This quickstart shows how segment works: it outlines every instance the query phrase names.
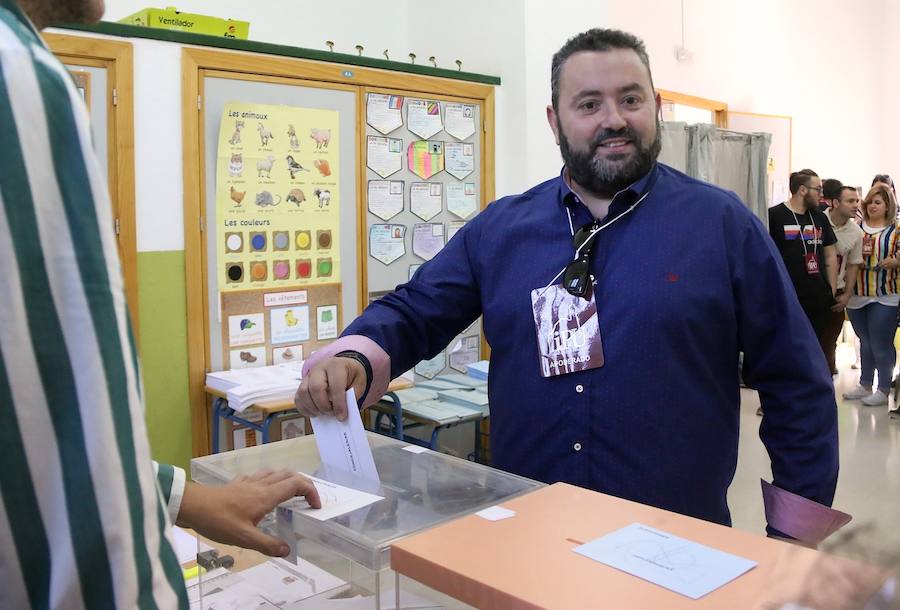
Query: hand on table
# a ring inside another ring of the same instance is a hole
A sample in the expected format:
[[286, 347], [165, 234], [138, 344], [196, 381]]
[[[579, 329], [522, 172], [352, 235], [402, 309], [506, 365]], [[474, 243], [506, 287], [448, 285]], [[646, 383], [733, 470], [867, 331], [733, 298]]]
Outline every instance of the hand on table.
[[354, 359], [341, 357], [332, 357], [323, 361], [306, 373], [295, 395], [294, 402], [297, 409], [300, 413], [309, 417], [324, 415], [333, 416], [343, 422], [347, 417], [346, 391], [353, 386], [357, 396], [361, 397], [366, 388], [367, 378], [363, 365]]
[[255, 550], [271, 556], [286, 556], [289, 551], [288, 545], [281, 540], [263, 533], [257, 526], [261, 519], [281, 503], [297, 496], [304, 496], [311, 507], [320, 508], [321, 504], [317, 491], [312, 482], [302, 475], [288, 471], [261, 471], [252, 475], [239, 477], [224, 485], [203, 485], [187, 482], [176, 525], [190, 528], [211, 540]]

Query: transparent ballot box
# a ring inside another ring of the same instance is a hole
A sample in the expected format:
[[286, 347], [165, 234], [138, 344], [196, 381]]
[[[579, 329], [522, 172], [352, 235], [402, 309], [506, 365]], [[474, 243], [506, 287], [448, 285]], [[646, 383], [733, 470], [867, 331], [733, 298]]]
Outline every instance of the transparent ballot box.
[[[288, 543], [292, 552], [285, 559], [273, 559], [254, 552], [200, 540], [197, 575], [186, 570], [185, 575], [192, 598], [192, 608], [269, 608], [264, 603], [254, 604], [250, 589], [266, 591], [261, 596], [266, 603], [285, 609], [391, 609], [458, 608], [467, 607], [407, 578], [402, 580], [390, 570], [390, 545], [406, 536], [495, 505], [543, 486], [543, 484], [472, 462], [414, 446], [389, 437], [366, 432], [381, 482], [376, 483], [323, 467], [313, 435], [192, 459], [191, 466], [192, 479], [202, 484], [218, 484], [265, 469], [285, 469], [303, 473], [360, 496], [369, 504], [327, 519], [325, 513], [312, 511], [301, 497], [283, 504], [260, 523], [260, 527]], [[330, 490], [317, 483], [325, 511], [333, 500]], [[248, 592], [247, 602], [239, 603], [245, 588]], [[223, 591], [237, 591], [234, 595], [223, 596]]]

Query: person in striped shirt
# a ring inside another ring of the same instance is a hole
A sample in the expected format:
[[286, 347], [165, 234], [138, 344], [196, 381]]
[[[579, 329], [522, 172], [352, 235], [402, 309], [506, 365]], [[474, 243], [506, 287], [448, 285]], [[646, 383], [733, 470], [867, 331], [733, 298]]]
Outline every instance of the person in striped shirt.
[[[859, 386], [843, 395], [848, 400], [861, 400], [865, 406], [887, 406], [896, 353], [893, 341], [897, 323], [897, 309], [900, 302], [900, 262], [897, 258], [900, 235], [895, 221], [897, 206], [893, 191], [885, 184], [877, 183], [870, 190], [862, 204], [863, 222], [862, 264], [857, 275], [856, 286], [847, 306], [849, 317], [855, 332], [859, 336], [862, 368]], [[873, 379], [876, 369], [878, 373], [878, 386], [873, 393]]]
[[172, 547], [171, 521], [190, 527], [211, 538], [281, 556], [288, 552], [286, 544], [259, 531], [255, 524], [279, 503], [300, 493], [318, 507], [316, 490], [307, 479], [292, 473], [262, 473], [221, 486], [202, 487], [186, 481], [182, 469], [152, 463], [144, 424], [139, 364], [131, 334], [115, 242], [109, 196], [91, 142], [86, 109], [67, 71], [45, 46], [37, 30], [52, 22], [89, 22], [101, 17], [103, 0], [0, 0], [0, 368], [0, 440], [4, 461], [0, 477], [0, 608], [118, 608], [163, 609], [188, 607], [183, 578]]

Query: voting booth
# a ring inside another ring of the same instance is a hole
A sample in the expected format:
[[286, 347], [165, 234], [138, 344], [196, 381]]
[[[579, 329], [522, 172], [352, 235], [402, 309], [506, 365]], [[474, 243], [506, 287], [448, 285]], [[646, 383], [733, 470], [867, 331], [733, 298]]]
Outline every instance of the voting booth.
[[540, 488], [543, 484], [376, 434], [366, 433], [381, 483], [323, 468], [315, 438], [309, 436], [192, 459], [191, 477], [202, 484], [220, 484], [263, 469], [286, 469], [316, 477], [323, 507], [313, 511], [301, 497], [284, 504], [259, 524], [264, 530], [285, 540], [291, 547], [289, 558], [273, 560], [251, 552], [243, 552], [230, 568], [217, 565], [215, 560], [188, 585], [192, 601], [198, 600], [202, 608], [229, 607], [221, 605], [233, 595], [255, 596], [262, 587], [266, 592], [262, 599], [285, 608], [394, 608], [400, 594], [401, 608], [455, 608], [466, 607], [428, 588], [390, 572], [391, 545], [402, 538], [498, 504]]

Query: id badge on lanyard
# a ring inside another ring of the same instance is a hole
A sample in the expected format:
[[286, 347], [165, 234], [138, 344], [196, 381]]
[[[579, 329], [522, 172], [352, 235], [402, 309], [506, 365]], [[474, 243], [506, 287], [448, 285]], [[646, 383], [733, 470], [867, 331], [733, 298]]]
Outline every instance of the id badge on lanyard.
[[552, 377], [602, 367], [604, 359], [596, 305], [593, 293], [589, 299], [573, 296], [561, 285], [552, 285], [545, 288], [534, 289], [531, 294], [542, 377]]
[[862, 249], [862, 256], [872, 256], [874, 252], [875, 248], [875, 235], [866, 234], [863, 236]]
[[807, 273], [811, 275], [815, 275], [820, 273], [819, 263], [817, 257], [815, 253], [808, 253], [804, 255], [805, 266]]

